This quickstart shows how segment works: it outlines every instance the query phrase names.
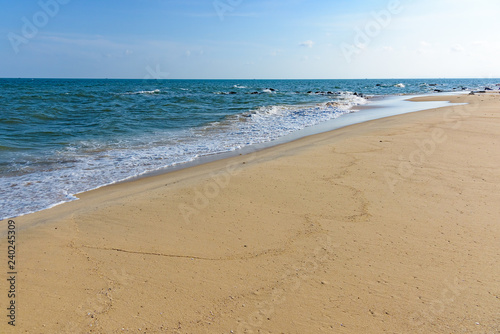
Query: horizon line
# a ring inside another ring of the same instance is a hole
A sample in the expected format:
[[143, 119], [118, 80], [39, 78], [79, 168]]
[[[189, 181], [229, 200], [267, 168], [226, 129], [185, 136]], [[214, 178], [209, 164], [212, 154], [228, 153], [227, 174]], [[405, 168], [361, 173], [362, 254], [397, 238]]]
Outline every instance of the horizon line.
[[425, 80], [423, 79], [440, 80], [465, 79], [497, 80], [496, 79], [500, 80], [500, 77], [496, 78], [476, 77], [417, 77], [411, 78], [407, 77], [379, 78], [125, 78], [87, 77], [89, 78], [81, 77], [0, 77], [0, 79], [43, 79], [66, 80], [143, 80], [152, 81], [175, 80]]

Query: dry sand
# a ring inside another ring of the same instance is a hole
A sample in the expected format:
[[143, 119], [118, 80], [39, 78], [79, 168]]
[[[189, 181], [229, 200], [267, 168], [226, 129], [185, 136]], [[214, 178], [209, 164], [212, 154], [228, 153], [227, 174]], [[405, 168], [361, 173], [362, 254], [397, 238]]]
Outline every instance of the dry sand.
[[[500, 94], [438, 98], [471, 104], [418, 112], [377, 120], [310, 137], [262, 151], [80, 194], [81, 200], [15, 219], [17, 226], [16, 328], [7, 325], [7, 281], [1, 279], [2, 310], [1, 333], [369, 333], [500, 333]], [[0, 248], [4, 253], [4, 273], [7, 269], [6, 221], [2, 222]]]

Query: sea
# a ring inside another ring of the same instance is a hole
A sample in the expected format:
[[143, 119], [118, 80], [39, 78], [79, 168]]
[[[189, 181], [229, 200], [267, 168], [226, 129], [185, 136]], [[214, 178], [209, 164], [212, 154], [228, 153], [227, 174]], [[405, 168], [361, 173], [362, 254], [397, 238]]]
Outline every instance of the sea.
[[301, 130], [335, 120], [356, 111], [356, 106], [367, 104], [375, 97], [483, 90], [487, 87], [498, 91], [498, 79], [316, 80], [123, 80], [101, 79], [0, 79], [0, 220], [38, 211], [76, 199], [76, 194], [174, 166], [182, 166], [208, 156], [231, 152], [257, 144], [270, 143]]

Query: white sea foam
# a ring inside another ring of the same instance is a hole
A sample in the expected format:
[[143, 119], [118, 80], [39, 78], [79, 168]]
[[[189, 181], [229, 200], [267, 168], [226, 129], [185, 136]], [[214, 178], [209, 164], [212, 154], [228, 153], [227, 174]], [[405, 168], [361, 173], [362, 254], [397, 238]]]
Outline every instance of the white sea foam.
[[[27, 172], [16, 177], [0, 178], [0, 189], [10, 189], [16, 198], [8, 199], [23, 205], [23, 214], [47, 208], [60, 203], [75, 200], [74, 194], [93, 189], [162, 168], [192, 161], [198, 157], [231, 151], [249, 145], [272, 141], [288, 134], [352, 112], [349, 108], [356, 104], [364, 103], [365, 99], [346, 93], [335, 103], [330, 102], [308, 105], [272, 105], [260, 107], [248, 112], [236, 115], [228, 116], [222, 121], [210, 123], [205, 126], [174, 132], [158, 132], [148, 136], [121, 141], [112, 147], [105, 143], [83, 142], [57, 152], [53, 159], [54, 168], [49, 165], [35, 172]], [[20, 214], [5, 202], [0, 201], [0, 208], [3, 218], [15, 216]]]
[[129, 92], [121, 94], [122, 95], [131, 95], [148, 94], [158, 94], [162, 92], [158, 89], [154, 89], [156, 90], [146, 91]]

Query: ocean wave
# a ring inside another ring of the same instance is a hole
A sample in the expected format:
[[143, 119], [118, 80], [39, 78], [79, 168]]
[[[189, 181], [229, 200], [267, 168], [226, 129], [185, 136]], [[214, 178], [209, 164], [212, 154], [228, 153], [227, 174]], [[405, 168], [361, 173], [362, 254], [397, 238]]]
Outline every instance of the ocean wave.
[[[352, 94], [354, 93], [341, 92], [334, 100], [327, 102], [313, 104], [295, 105], [274, 105], [262, 106], [239, 114], [226, 116], [223, 120], [211, 123], [198, 129], [193, 130], [196, 136], [202, 137], [209, 133], [211, 139], [215, 138], [220, 135], [220, 141], [232, 147], [240, 147], [247, 145], [271, 141], [301, 129], [318, 124], [337, 117], [347, 113], [354, 112], [353, 107], [359, 105], [365, 104], [368, 102], [365, 98]], [[244, 143], [237, 143], [232, 141], [242, 140]]]
[[271, 88], [265, 88], [267, 89], [263, 89], [262, 92], [267, 93], [275, 93], [276, 91], [275, 89]]
[[228, 92], [224, 92], [218, 91], [217, 92], [213, 92], [213, 94], [218, 95], [234, 95], [238, 93], [233, 91]]
[[19, 150], [14, 147], [0, 145], [0, 151], [14, 151]]
[[[11, 190], [17, 197], [11, 199], [23, 204], [22, 212], [16, 211], [5, 203], [0, 203], [0, 208], [6, 217], [10, 217], [50, 207], [57, 204], [74, 200], [74, 194], [93, 189], [122, 180], [138, 176], [151, 171], [192, 161], [198, 157], [232, 151], [249, 145], [269, 142], [291, 133], [352, 112], [349, 108], [356, 103], [361, 103], [362, 99], [351, 94], [344, 94], [334, 101], [322, 103], [298, 105], [275, 105], [263, 106], [241, 113], [227, 116], [220, 121], [174, 133], [161, 132], [146, 136], [124, 140], [113, 145], [91, 141], [84, 141], [56, 152], [52, 160], [43, 165], [30, 165], [28, 170], [15, 177], [0, 178], [0, 186]], [[50, 196], [44, 196], [48, 189], [55, 189]], [[24, 200], [28, 193], [32, 198], [29, 203]]]
[[120, 95], [136, 95], [149, 94], [147, 95], [155, 94], [159, 94], [162, 92], [158, 89], [154, 89], [156, 90], [145, 91], [129, 92], [121, 94], [117, 94]]
[[336, 99], [335, 103], [339, 103], [345, 108], [351, 108], [358, 105], [363, 105], [368, 103], [368, 101], [365, 95], [356, 93], [357, 92], [350, 92], [347, 91], [343, 92], [338, 92], [336, 95]]

